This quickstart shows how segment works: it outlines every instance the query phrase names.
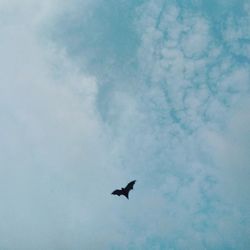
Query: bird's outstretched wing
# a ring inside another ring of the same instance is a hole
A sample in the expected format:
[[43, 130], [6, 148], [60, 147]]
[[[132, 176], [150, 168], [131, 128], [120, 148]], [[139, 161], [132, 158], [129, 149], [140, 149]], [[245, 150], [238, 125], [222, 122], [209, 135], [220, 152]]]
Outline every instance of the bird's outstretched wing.
[[134, 183], [135, 185], [136, 180], [133, 180], [135, 181], [131, 181], [130, 184], [129, 182], [125, 188], [126, 191], [128, 192], [133, 189]]
[[119, 196], [123, 194], [123, 192], [122, 191], [117, 189], [118, 190], [115, 190], [111, 193], [114, 195], [118, 195]]

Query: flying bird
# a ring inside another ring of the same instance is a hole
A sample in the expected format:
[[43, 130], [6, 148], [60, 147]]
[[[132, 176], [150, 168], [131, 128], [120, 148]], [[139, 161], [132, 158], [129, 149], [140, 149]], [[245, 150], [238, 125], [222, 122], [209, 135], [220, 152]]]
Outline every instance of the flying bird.
[[128, 200], [129, 198], [129, 194], [130, 190], [132, 190], [134, 185], [136, 181], [136, 180], [129, 182], [125, 188], [118, 189], [113, 191], [112, 194], [115, 195], [119, 195], [117, 196], [124, 195]]

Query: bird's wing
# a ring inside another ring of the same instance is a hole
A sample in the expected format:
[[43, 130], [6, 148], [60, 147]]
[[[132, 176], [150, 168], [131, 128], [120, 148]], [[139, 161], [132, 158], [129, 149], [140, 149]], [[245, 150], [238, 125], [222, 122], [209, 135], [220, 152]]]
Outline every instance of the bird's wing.
[[122, 191], [117, 189], [118, 190], [115, 190], [111, 193], [114, 195], [118, 195], [119, 197], [122, 193]]
[[132, 181], [129, 183], [127, 185], [125, 189], [125, 190], [129, 191], [133, 189], [134, 183], [135, 185], [136, 180], [135, 180], [133, 181]]

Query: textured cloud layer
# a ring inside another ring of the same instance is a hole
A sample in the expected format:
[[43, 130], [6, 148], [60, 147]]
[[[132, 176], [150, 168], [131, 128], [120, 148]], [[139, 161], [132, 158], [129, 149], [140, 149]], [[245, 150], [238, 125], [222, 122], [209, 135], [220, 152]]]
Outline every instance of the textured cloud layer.
[[[249, 186], [249, 113], [249, 4], [245, 1], [169, 1], [77, 1], [60, 3], [47, 1], [41, 4], [1, 2], [0, 6], [1, 18], [0, 64], [3, 72], [0, 76], [1, 130], [2, 139], [0, 143], [2, 205], [0, 209], [1, 225], [0, 248], [15, 249], [223, 249], [246, 249], [250, 245]], [[131, 178], [139, 179], [130, 201], [115, 199], [109, 195], [113, 188], [127, 182]]]

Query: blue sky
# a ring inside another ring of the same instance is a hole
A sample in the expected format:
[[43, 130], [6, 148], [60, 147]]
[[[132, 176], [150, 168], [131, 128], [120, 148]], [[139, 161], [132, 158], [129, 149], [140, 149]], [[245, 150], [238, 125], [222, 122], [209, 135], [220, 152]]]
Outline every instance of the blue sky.
[[[0, 249], [189, 249], [248, 249], [250, 245], [250, 181], [250, 128], [250, 5], [249, 1], [223, 0], [164, 0], [112, 0], [30, 1], [10, 1], [2, 0], [0, 4], [0, 66], [0, 116], [1, 122], [0, 163]], [[129, 201], [109, 195], [114, 188], [120, 187], [135, 178], [137, 183]]]

